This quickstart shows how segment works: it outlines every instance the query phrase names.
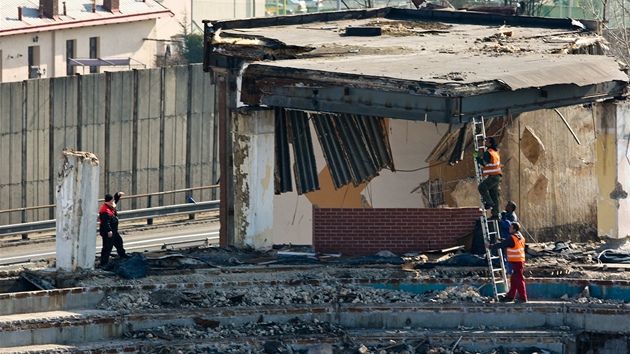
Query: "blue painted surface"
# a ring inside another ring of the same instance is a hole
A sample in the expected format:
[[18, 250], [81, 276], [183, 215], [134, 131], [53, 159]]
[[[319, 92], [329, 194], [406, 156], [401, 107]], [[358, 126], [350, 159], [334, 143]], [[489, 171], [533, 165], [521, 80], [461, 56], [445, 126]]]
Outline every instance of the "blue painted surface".
[[[559, 283], [528, 281], [526, 279], [526, 286], [529, 299], [558, 299], [564, 295], [571, 297], [577, 294], [583, 293], [585, 287], [588, 287], [591, 297], [607, 300], [615, 299], [630, 302], [630, 284], [616, 284], [612, 282], [608, 284], [599, 284], [593, 283], [583, 280], [573, 282], [563, 281], [560, 279]], [[426, 282], [403, 283], [393, 284], [389, 283], [369, 284], [368, 286], [380, 289], [399, 290], [417, 294], [423, 294], [429, 291], [439, 291], [455, 285], [468, 285], [476, 287], [482, 296], [493, 296], [493, 290], [488, 284], [467, 282], [463, 283], [453, 283], [449, 281], [448, 283]]]

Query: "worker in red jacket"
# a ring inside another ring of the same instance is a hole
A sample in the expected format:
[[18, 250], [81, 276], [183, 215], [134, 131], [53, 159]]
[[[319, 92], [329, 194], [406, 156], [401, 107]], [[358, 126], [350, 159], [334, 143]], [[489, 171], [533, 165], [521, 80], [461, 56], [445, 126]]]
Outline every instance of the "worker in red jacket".
[[[501, 248], [507, 248], [506, 253], [507, 253], [506, 257], [512, 268], [512, 274], [510, 278], [510, 288], [505, 297], [500, 298], [500, 302], [509, 302], [513, 301], [524, 302], [528, 302], [524, 277], [525, 251], [525, 239], [520, 232], [521, 225], [517, 222], [511, 223], [509, 228], [510, 236], [502, 241], [502, 242], [490, 245], [487, 242], [485, 247], [494, 250]], [[516, 299], [516, 294], [519, 293], [520, 299]]]
[[118, 231], [118, 227], [119, 221], [116, 206], [124, 192], [118, 192], [113, 196], [109, 194], [105, 195], [105, 201], [101, 207], [99, 213], [100, 226], [99, 233], [102, 238], [102, 246], [100, 262], [100, 266], [102, 267], [108, 264], [110, 255], [113, 247], [116, 247], [117, 254], [123, 259], [128, 258], [123, 246], [123, 241]]

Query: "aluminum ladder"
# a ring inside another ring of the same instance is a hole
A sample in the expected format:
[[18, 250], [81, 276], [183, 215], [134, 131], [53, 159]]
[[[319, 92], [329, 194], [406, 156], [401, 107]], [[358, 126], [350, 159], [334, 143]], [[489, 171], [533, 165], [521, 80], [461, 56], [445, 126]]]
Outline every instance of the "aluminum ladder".
[[[507, 276], [502, 251], [501, 249], [497, 249], [497, 255], [493, 256], [491, 250], [486, 248], [486, 257], [488, 261], [488, 270], [491, 275], [493, 295], [497, 302], [500, 295], [505, 295], [508, 290]], [[493, 239], [496, 241], [500, 238], [498, 220], [488, 220], [483, 199], [480, 195], [480, 202], [482, 213], [480, 220], [482, 228], [483, 238], [485, 242], [490, 244]], [[483, 117], [476, 118], [472, 117], [475, 150], [482, 157], [486, 149], [484, 142], [486, 137], [485, 132], [485, 126]], [[483, 180], [482, 168], [475, 159], [474, 164], [478, 186]], [[500, 266], [496, 268], [492, 263], [498, 258]], [[498, 288], [498, 284], [503, 284], [503, 291], [499, 293]], [[480, 146], [480, 140], [482, 143]]]

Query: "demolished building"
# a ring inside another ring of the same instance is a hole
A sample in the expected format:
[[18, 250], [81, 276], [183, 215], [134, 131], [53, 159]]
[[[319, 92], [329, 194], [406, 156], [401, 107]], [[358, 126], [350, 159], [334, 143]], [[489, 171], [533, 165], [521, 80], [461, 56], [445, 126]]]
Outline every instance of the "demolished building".
[[[455, 218], [452, 208], [478, 208], [472, 153], [471, 117], [482, 117], [487, 120], [488, 133], [500, 140], [505, 174], [502, 201], [513, 200], [519, 205], [519, 216], [530, 233], [541, 240], [595, 240], [602, 237], [617, 239], [630, 234], [622, 216], [627, 208], [625, 97], [628, 79], [623, 66], [608, 56], [598, 22], [558, 19], [495, 15], [461, 11], [433, 11], [398, 9], [382, 9], [278, 18], [206, 22], [205, 66], [219, 86], [217, 114], [221, 123], [223, 180], [222, 233], [225, 243], [261, 247], [276, 243], [312, 243], [319, 250], [330, 252], [329, 244], [334, 241], [341, 252], [371, 253], [374, 249], [360, 249], [360, 244], [391, 238], [399, 241], [381, 244], [382, 249], [396, 248], [412, 239], [432, 240], [423, 247], [446, 247], [467, 233], [462, 229], [446, 241], [412, 220]], [[428, 215], [402, 216], [409, 210], [420, 213], [439, 205]], [[468, 217], [457, 214], [470, 229], [474, 226]], [[391, 222], [391, 214], [405, 218], [403, 223]], [[363, 235], [346, 244], [346, 235]], [[419, 196], [419, 190], [433, 190], [432, 195]], [[434, 186], [421, 188], [426, 180]]]
[[[216, 84], [216, 112], [221, 122], [221, 209], [222, 244], [262, 248], [282, 241], [312, 241], [316, 251], [330, 247], [346, 254], [373, 252], [356, 244], [371, 244], [369, 237], [396, 243], [376, 243], [373, 249], [436, 249], [467, 232], [481, 211], [464, 197], [467, 156], [467, 122], [478, 115], [487, 118], [489, 133], [501, 137], [506, 161], [505, 195], [519, 201], [519, 215], [534, 234], [547, 227], [536, 218], [551, 210], [560, 214], [544, 222], [597, 225], [597, 236], [624, 237], [624, 153], [627, 76], [613, 59], [602, 55], [568, 54], [570, 48], [599, 54], [603, 44], [596, 33], [573, 28], [569, 21], [454, 12], [440, 13], [393, 9], [383, 9], [206, 23], [206, 64]], [[422, 260], [422, 254], [341, 261], [311, 250], [298, 262], [278, 256], [281, 252], [242, 254], [231, 248], [194, 250], [151, 258], [149, 278], [124, 280], [100, 271], [77, 274], [36, 273], [58, 288], [0, 294], [0, 341], [8, 352], [72, 352], [339, 353], [424, 353], [428, 343], [445, 345], [441, 352], [479, 352], [552, 353], [627, 352], [629, 284], [622, 265], [604, 267], [594, 263], [595, 247], [574, 257], [558, 245], [536, 252], [558, 252], [566, 257], [535, 262], [536, 250], [529, 254], [528, 292], [532, 301], [525, 304], [500, 304], [485, 296], [488, 282], [485, 266], [450, 267]], [[431, 208], [413, 191], [422, 181], [439, 178], [444, 186], [442, 198], [426, 200], [451, 207]], [[561, 210], [557, 203], [564, 199], [592, 213]], [[580, 256], [589, 266], [569, 274]], [[559, 151], [581, 153], [560, 160]], [[448, 181], [458, 181], [459, 188], [451, 188]], [[384, 228], [388, 234], [368, 234]]]

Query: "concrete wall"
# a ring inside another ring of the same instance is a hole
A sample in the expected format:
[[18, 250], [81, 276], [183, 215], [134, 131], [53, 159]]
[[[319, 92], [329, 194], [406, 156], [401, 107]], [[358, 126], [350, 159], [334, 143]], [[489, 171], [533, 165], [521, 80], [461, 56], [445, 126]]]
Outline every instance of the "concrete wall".
[[[2, 166], [0, 173], [0, 210], [54, 204], [54, 165], [64, 149], [93, 152], [100, 160], [100, 178], [99, 197], [111, 192], [124, 191], [126, 196], [217, 184], [218, 178], [216, 123], [214, 117], [214, 86], [200, 65], [185, 66], [37, 80], [0, 84], [0, 146]], [[23, 212], [0, 213], [0, 224], [8, 224], [38, 220], [54, 218], [54, 211], [48, 208]], [[182, 193], [152, 198], [152, 206], [185, 203], [188, 194]], [[123, 209], [148, 207], [147, 197], [127, 200], [119, 206]], [[192, 193], [196, 201], [219, 199], [209, 189]]]
[[[539, 110], [511, 117], [504, 117], [492, 130], [488, 125], [486, 134], [496, 137], [500, 147], [503, 176], [501, 184], [501, 209], [509, 199], [518, 205], [516, 212], [525, 230], [525, 235], [531, 234], [537, 241], [550, 241], [563, 240], [584, 241], [597, 239], [598, 214], [613, 215], [612, 211], [598, 210], [598, 199], [606, 193], [600, 195], [599, 176], [603, 173], [597, 169], [608, 169], [615, 174], [614, 159], [614, 138], [607, 144], [596, 125], [607, 110], [601, 103], [591, 106], [574, 106], [557, 109], [567, 122], [563, 122], [561, 117], [555, 110]], [[453, 207], [471, 207], [480, 205], [474, 171], [471, 145], [460, 163], [454, 165], [442, 164], [431, 169], [431, 180], [442, 179], [447, 205]], [[598, 155], [597, 149], [605, 145], [610, 156]]]
[[[390, 141], [396, 173], [384, 169], [371, 182], [355, 187], [351, 185], [335, 190], [318, 142], [314, 139], [314, 148], [317, 165], [319, 169], [320, 190], [302, 195], [293, 192], [274, 196], [274, 243], [312, 244], [312, 205], [324, 208], [420, 208], [425, 206], [420, 195], [411, 191], [421, 183], [427, 181], [429, 174], [428, 164], [425, 160], [435, 145], [448, 128], [447, 124], [439, 124], [389, 119], [387, 121]], [[317, 136], [312, 129], [312, 137]]]
[[630, 205], [628, 201], [628, 185], [630, 181], [629, 139], [630, 127], [626, 118], [630, 113], [630, 105], [626, 102], [621, 101], [607, 106], [599, 112], [597, 123], [598, 141], [596, 145], [598, 161], [597, 167], [599, 196], [598, 197], [598, 236], [614, 238], [627, 238], [630, 234], [630, 220], [627, 216], [630, 212]]
[[473, 232], [476, 220], [481, 216], [481, 211], [477, 208], [385, 208], [361, 209], [313, 208], [313, 244], [317, 252], [330, 253], [342, 253], [348, 255], [370, 255], [382, 251], [390, 251], [400, 256], [406, 253], [439, 249], [457, 246], [457, 239]]
[[[597, 112], [602, 109], [602, 105], [565, 107], [558, 110], [566, 120], [570, 128], [567, 127], [558, 113], [553, 110], [541, 110], [522, 114], [507, 127], [500, 144], [502, 151], [502, 158], [504, 178], [502, 182], [502, 205], [508, 200], [514, 200], [518, 206], [517, 214], [525, 229], [540, 241], [570, 240], [583, 241], [597, 239], [597, 199], [599, 194], [597, 169], [598, 161], [596, 148], [599, 143], [595, 125]], [[541, 153], [531, 153], [529, 157], [525, 155], [526, 147], [542, 143]], [[571, 130], [575, 133], [577, 140], [573, 135]]]
[[[42, 32], [8, 36], [3, 36], [0, 42], [0, 50], [3, 55], [0, 78], [2, 82], [13, 82], [29, 79], [28, 56], [28, 50], [30, 46], [37, 47], [39, 51], [39, 60], [35, 60], [34, 65], [40, 65], [43, 78], [67, 76], [66, 53], [66, 40], [75, 40], [75, 58], [89, 58], [89, 38], [94, 37], [99, 38], [98, 56], [102, 58], [132, 58], [131, 66], [114, 66], [100, 67], [98, 72], [111, 71], [116, 71], [154, 67], [158, 46], [157, 42], [144, 40], [147, 38], [156, 38], [156, 20], [148, 20], [113, 25], [95, 26], [72, 29]], [[75, 72], [81, 74], [89, 74], [89, 67], [75, 67]]]

